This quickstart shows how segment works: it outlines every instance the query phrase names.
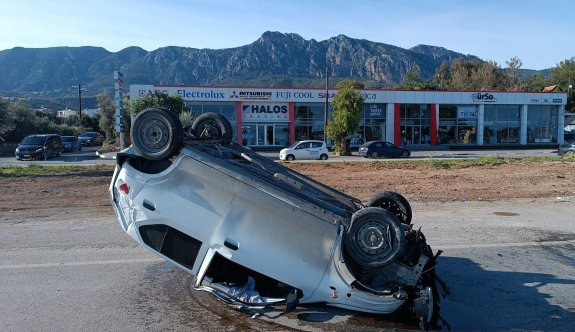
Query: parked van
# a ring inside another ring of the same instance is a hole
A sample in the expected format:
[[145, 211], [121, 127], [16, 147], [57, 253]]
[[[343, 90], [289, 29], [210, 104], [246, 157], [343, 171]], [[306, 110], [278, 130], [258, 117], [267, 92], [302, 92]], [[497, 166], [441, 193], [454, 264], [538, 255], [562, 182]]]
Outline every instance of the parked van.
[[60, 156], [62, 149], [62, 143], [60, 135], [54, 134], [33, 134], [25, 137], [15, 150], [15, 155], [17, 159], [37, 159], [46, 160], [50, 157], [55, 156]]

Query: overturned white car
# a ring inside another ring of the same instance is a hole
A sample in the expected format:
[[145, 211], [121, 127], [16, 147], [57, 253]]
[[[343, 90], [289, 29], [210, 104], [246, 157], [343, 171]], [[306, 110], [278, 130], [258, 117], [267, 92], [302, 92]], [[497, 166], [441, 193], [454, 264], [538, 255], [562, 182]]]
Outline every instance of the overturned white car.
[[166, 109], [150, 108], [136, 116], [132, 129], [132, 146], [117, 155], [117, 164], [109, 190], [113, 206], [123, 229], [142, 245], [195, 276], [195, 288], [209, 292], [227, 303], [249, 308], [285, 304], [287, 310], [294, 310], [298, 304], [320, 303], [368, 313], [389, 314], [403, 307], [417, 319], [424, 330], [437, 321], [439, 296], [436, 288], [435, 257], [421, 232], [411, 228], [411, 208], [405, 197], [393, 192], [379, 192], [366, 204], [231, 142], [232, 130], [230, 123], [221, 115], [210, 113], [203, 114], [194, 121], [190, 133], [185, 133], [176, 115]]

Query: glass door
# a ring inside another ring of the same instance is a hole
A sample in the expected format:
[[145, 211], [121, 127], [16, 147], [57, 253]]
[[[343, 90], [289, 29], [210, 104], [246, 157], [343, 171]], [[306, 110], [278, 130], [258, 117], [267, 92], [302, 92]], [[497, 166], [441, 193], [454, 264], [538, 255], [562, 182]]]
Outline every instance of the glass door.
[[260, 146], [265, 146], [274, 145], [274, 125], [272, 124], [258, 124], [257, 127], [257, 138], [258, 136], [257, 145]]

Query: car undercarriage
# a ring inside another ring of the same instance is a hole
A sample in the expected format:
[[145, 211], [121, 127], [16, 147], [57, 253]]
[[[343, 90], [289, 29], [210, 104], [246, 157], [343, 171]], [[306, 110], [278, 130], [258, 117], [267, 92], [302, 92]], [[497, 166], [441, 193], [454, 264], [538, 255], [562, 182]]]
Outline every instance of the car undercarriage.
[[421, 231], [411, 225], [412, 211], [407, 200], [398, 193], [386, 191], [377, 193], [366, 203], [279, 164], [231, 141], [231, 125], [220, 114], [206, 113], [196, 118], [189, 134], [185, 132], [174, 113], [163, 108], [150, 108], [139, 114], [132, 128], [133, 146], [118, 154], [116, 168], [110, 187], [111, 201], [122, 228], [138, 242], [193, 275], [195, 289], [209, 292], [224, 302], [239, 308], [256, 309], [271, 305], [285, 305], [285, 311], [297, 310], [299, 304], [320, 303], [366, 313], [389, 314], [403, 308], [418, 321], [422, 329], [435, 328], [439, 319], [439, 288], [442, 284], [435, 273], [436, 257]]

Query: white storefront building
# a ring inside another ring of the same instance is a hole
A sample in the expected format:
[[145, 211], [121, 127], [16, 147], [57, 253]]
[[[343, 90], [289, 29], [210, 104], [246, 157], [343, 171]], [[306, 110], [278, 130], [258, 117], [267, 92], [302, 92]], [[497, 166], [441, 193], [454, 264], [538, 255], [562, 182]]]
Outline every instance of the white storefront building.
[[[467, 146], [502, 146], [517, 147], [563, 143], [564, 117], [567, 94], [563, 93], [537, 93], [482, 91], [411, 91], [364, 89], [362, 93], [364, 98], [364, 106], [359, 130], [349, 138], [352, 146], [373, 140], [385, 140], [396, 144], [422, 148], [436, 146], [460, 147]], [[338, 90], [286, 88], [183, 86], [150, 85], [130, 85], [130, 99], [133, 100], [159, 92], [181, 96], [195, 116], [207, 112], [222, 113], [234, 126], [234, 138], [238, 143], [253, 147], [282, 147], [304, 139], [323, 139], [326, 104], [329, 118], [331, 114], [330, 102]]]

